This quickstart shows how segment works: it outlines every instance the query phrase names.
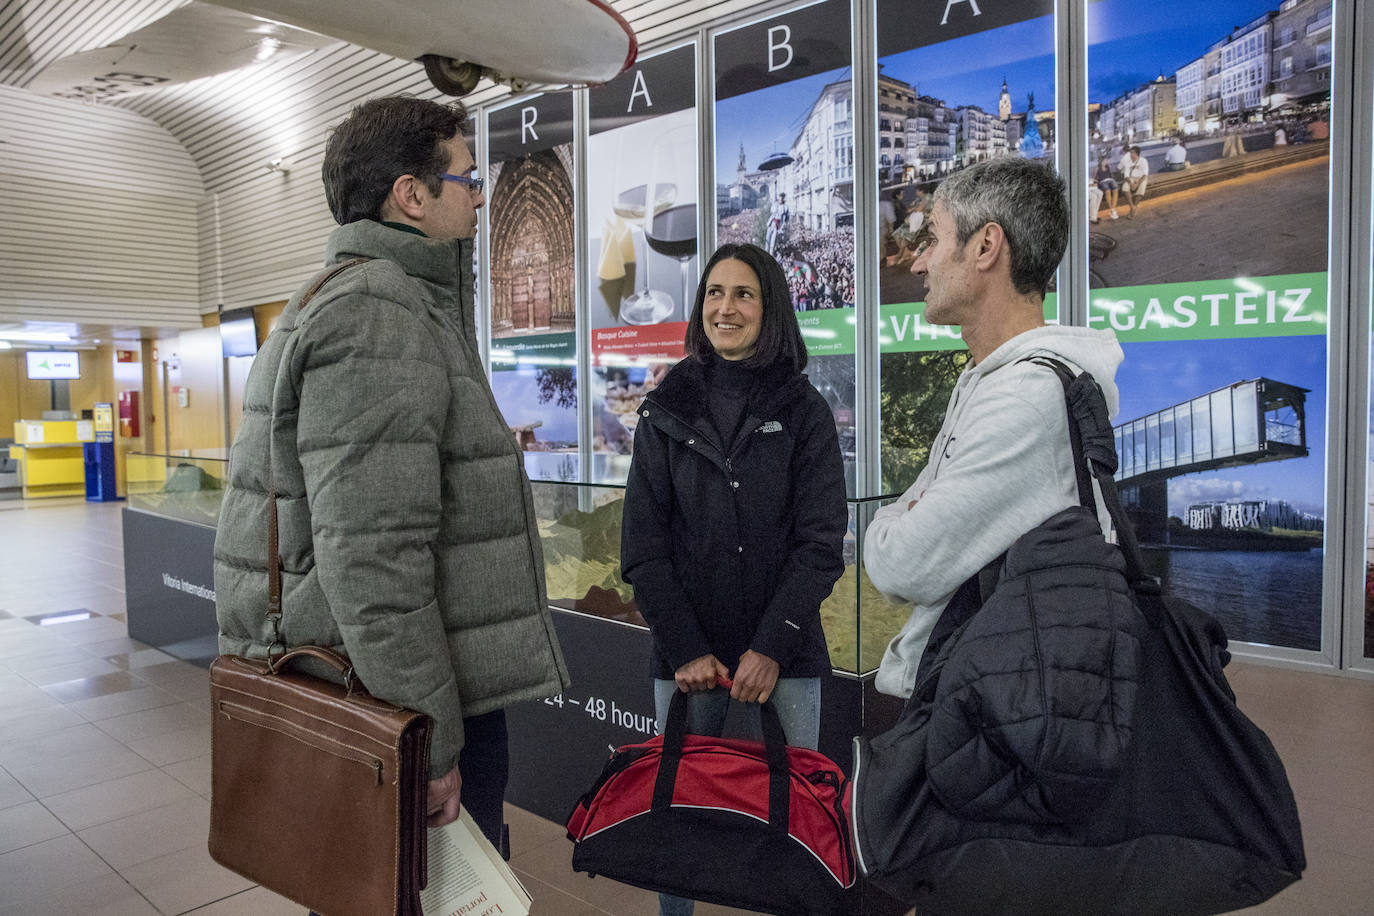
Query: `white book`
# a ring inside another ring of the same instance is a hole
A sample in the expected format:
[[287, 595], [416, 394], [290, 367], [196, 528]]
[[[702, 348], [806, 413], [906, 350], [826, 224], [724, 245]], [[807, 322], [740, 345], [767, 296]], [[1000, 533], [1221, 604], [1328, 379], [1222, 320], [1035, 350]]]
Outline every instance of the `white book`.
[[484, 836], [467, 810], [462, 808], [459, 819], [442, 827], [430, 829], [428, 835], [428, 885], [420, 892], [424, 916], [529, 916], [531, 897], [498, 852]]

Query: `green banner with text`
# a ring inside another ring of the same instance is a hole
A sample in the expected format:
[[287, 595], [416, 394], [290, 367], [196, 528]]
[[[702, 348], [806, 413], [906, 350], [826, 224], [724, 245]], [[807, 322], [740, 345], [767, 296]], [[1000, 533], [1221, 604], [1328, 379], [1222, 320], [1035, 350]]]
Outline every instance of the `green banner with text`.
[[576, 362], [576, 342], [574, 333], [557, 333], [496, 339], [491, 342], [490, 354], [493, 371], [514, 369], [521, 365], [540, 366], [574, 366]]
[[[959, 326], [930, 324], [924, 320], [925, 302], [880, 305], [880, 353], [919, 352], [961, 349], [965, 347]], [[1052, 292], [1047, 294], [1043, 303], [1046, 320], [1054, 323], [1058, 315], [1057, 294]]]
[[1091, 291], [1088, 326], [1112, 330], [1121, 342], [1245, 338], [1322, 335], [1326, 333], [1328, 277], [1324, 272], [1114, 288]]
[[[1111, 288], [1091, 291], [1088, 326], [1112, 330], [1122, 342], [1286, 336], [1325, 334], [1327, 326], [1327, 273], [1317, 273]], [[924, 321], [924, 302], [881, 305], [879, 309], [881, 353], [916, 352], [960, 349], [964, 347], [958, 326], [934, 325]], [[798, 312], [797, 319], [811, 356], [854, 354], [856, 314], [852, 308]], [[1046, 318], [1052, 322], [1058, 314], [1056, 293], [1047, 294], [1044, 304]]]

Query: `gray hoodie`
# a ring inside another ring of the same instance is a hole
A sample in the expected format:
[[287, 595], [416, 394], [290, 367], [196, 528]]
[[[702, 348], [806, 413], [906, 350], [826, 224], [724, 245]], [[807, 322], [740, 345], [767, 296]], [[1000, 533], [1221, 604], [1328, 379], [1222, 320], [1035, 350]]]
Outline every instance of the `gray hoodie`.
[[[1035, 354], [1054, 355], [1074, 368], [1092, 373], [1102, 387], [1113, 418], [1120, 407], [1114, 376], [1124, 354], [1111, 331], [1047, 325], [1018, 335], [963, 372], [951, 396], [942, 427], [931, 449], [929, 462], [901, 498], [877, 512], [864, 537], [864, 567], [878, 590], [914, 604], [909, 619], [887, 647], [875, 683], [880, 692], [907, 697], [913, 688], [917, 665], [937, 618], [960, 585], [1029, 530], [1078, 500], [1062, 385], [1052, 370], [1019, 360]], [[1106, 532], [1111, 522], [1099, 503], [1099, 516]]]

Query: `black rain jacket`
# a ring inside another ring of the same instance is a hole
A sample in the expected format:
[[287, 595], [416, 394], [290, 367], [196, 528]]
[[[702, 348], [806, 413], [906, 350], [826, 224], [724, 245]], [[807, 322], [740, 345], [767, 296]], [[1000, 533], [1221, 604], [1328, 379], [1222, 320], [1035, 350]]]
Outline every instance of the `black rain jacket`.
[[705, 367], [690, 357], [677, 364], [641, 404], [623, 512], [621, 560], [623, 577], [634, 586], [636, 604], [650, 626], [653, 642], [652, 677], [670, 679], [680, 666], [711, 652], [732, 671], [749, 648], [780, 663], [780, 677], [812, 677], [830, 673], [830, 661], [818, 609], [843, 571], [843, 541], [848, 522], [843, 464], [831, 409], [803, 374], [777, 367], [761, 370], [739, 437], [727, 454], [709, 417]]

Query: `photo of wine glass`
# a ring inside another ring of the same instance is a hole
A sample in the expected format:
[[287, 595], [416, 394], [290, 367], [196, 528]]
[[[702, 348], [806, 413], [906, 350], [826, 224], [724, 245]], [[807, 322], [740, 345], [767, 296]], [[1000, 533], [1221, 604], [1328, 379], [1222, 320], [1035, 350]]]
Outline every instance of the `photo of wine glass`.
[[[655, 139], [651, 148], [649, 178], [646, 185], [631, 187], [617, 196], [614, 211], [627, 220], [639, 218], [647, 249], [680, 262], [684, 309], [690, 295], [688, 265], [696, 251], [697, 209], [695, 186], [695, 129], [690, 126], [680, 126], [665, 131]], [[673, 315], [676, 306], [671, 295], [652, 286], [646, 249], [641, 287], [622, 301], [619, 317], [628, 324], [645, 325], [665, 321]]]
[[[626, 189], [618, 194], [612, 209], [615, 214], [627, 220], [643, 221], [645, 214], [645, 201], [648, 185], [640, 184]], [[654, 203], [655, 212], [660, 212], [673, 204], [676, 194], [676, 186], [672, 184], [660, 184], [657, 189], [657, 197]]]

